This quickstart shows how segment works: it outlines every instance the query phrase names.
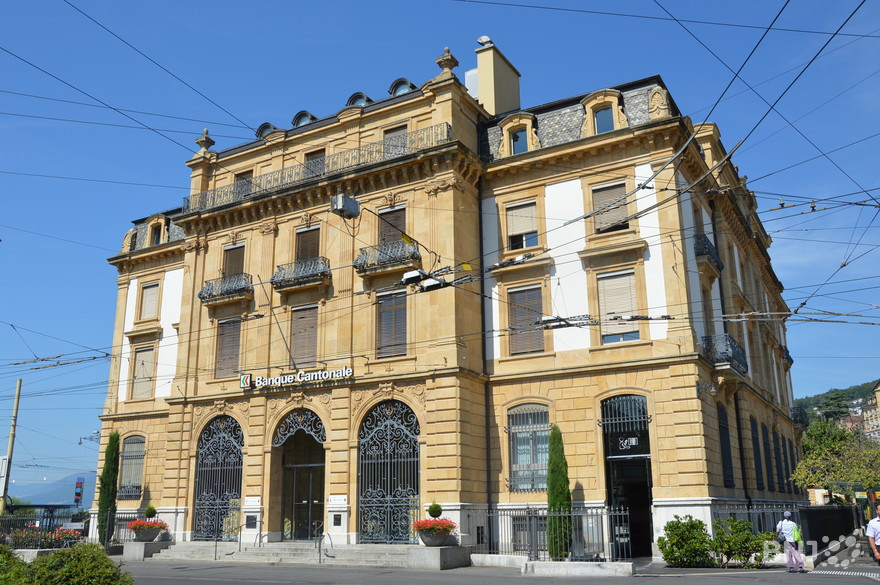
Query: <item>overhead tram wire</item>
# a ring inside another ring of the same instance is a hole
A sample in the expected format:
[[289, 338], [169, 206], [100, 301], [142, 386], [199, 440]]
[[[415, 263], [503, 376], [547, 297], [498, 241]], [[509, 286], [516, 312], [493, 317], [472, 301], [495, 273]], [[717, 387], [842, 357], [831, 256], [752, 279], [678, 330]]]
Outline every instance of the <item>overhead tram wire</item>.
[[[669, 21], [673, 19], [660, 16], [625, 13], [584, 9], [525, 4], [493, 0], [450, 0], [455, 2], [505, 7], [521, 8], [561, 12], [572, 13], [591, 14], [595, 15], [661, 21]], [[681, 20], [690, 24], [697, 24], [736, 28], [762, 30], [764, 26], [701, 20]], [[805, 29], [787, 28], [775, 28], [780, 32], [787, 32], [820, 35], [830, 35], [832, 32]], [[872, 34], [842, 33], [838, 36], [862, 38], [880, 38], [880, 36]]]
[[255, 132], [255, 129], [222, 106], [194, 87], [137, 48], [127, 41], [68, 0], [62, 0], [69, 6], [127, 46], [152, 63], [181, 83], [246, 127]]
[[23, 172], [16, 171], [0, 170], [0, 174], [16, 175], [33, 177], [90, 182], [136, 186], [155, 188], [183, 190], [190, 190], [186, 187], [167, 185], [111, 180], [97, 179], [93, 178], [75, 177]]
[[[197, 119], [181, 116], [129, 109], [119, 108], [122, 111], [132, 113], [178, 120], [194, 122], [201, 124], [208, 124], [214, 126], [224, 126], [232, 128], [237, 128], [250, 129], [248, 126]], [[103, 105], [51, 97], [0, 89], [0, 93], [51, 101], [94, 108], [113, 109]]]

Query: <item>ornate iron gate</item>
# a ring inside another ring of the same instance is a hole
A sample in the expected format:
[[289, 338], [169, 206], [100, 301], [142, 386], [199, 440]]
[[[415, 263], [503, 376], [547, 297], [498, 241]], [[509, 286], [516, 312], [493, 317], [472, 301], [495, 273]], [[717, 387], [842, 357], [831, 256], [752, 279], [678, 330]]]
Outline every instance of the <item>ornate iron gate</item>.
[[412, 410], [401, 402], [390, 400], [379, 404], [368, 413], [361, 426], [359, 437], [359, 517], [360, 541], [368, 543], [414, 543], [414, 535], [410, 524], [419, 517], [419, 448], [418, 437], [420, 430], [417, 418]]
[[193, 534], [193, 540], [220, 540], [235, 541], [238, 537], [238, 530], [241, 523], [240, 513], [244, 439], [242, 429], [234, 418], [225, 415], [216, 418], [207, 425], [200, 436], [198, 446], [195, 486], [195, 504]]

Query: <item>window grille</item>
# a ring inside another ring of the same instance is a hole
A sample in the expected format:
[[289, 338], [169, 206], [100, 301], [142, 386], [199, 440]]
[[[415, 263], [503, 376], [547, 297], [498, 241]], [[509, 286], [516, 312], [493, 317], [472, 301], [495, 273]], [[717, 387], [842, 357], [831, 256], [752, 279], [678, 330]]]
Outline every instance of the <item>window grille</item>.
[[548, 446], [550, 426], [548, 407], [537, 404], [525, 404], [508, 410], [508, 428], [511, 475], [509, 482], [510, 491], [542, 491], [547, 489], [547, 476]]

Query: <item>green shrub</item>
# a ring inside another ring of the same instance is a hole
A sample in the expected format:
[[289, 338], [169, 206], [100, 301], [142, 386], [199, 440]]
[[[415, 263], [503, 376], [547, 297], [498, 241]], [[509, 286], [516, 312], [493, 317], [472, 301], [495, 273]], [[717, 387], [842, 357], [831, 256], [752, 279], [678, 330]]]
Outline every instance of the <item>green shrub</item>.
[[144, 513], [144, 517], [149, 519], [153, 518], [157, 515], [157, 511], [155, 507], [151, 505], [148, 505], [145, 509]]
[[766, 540], [773, 538], [769, 534], [754, 534], [752, 523], [746, 520], [736, 520], [732, 518], [728, 518], [723, 521], [719, 519], [713, 523], [715, 537], [712, 541], [711, 548], [720, 558], [722, 567], [727, 568], [731, 562], [735, 562], [744, 568], [756, 568], [763, 565]]
[[675, 515], [673, 521], [668, 522], [664, 528], [664, 535], [657, 539], [657, 543], [663, 558], [670, 567], [710, 567], [715, 566], [711, 546], [711, 538], [707, 530], [705, 523], [689, 515], [682, 517]]
[[27, 580], [20, 583], [37, 583], [41, 585], [133, 585], [134, 579], [121, 570], [107, 555], [101, 546], [90, 544], [80, 544], [67, 549], [58, 550], [47, 556], [37, 558], [28, 567]]
[[10, 548], [0, 545], [0, 585], [17, 585], [24, 583], [23, 578], [24, 572], [28, 565], [17, 557]]
[[436, 503], [432, 503], [427, 509], [428, 515], [432, 518], [439, 518], [442, 514], [443, 510], [441, 505]]

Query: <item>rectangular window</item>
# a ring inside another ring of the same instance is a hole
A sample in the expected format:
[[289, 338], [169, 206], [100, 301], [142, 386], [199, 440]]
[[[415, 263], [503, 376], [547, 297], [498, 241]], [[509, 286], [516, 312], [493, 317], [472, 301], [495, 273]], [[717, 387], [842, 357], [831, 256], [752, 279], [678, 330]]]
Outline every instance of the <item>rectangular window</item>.
[[536, 202], [528, 202], [530, 203], [507, 206], [506, 210], [508, 245], [508, 250], [515, 250], [538, 245], [536, 206]]
[[604, 107], [594, 111], [594, 119], [596, 131], [596, 134], [599, 134], [612, 131], [614, 130], [613, 116], [612, 107]]
[[510, 354], [514, 355], [540, 352], [544, 352], [544, 331], [534, 324], [543, 317], [542, 292], [540, 287], [521, 290], [511, 290], [508, 295], [510, 335], [509, 336]]
[[752, 439], [752, 445], [755, 469], [756, 477], [756, 489], [763, 490], [765, 486], [764, 481], [763, 467], [761, 459], [760, 439], [757, 421], [753, 418], [751, 418], [750, 423]]
[[392, 128], [384, 131], [383, 138], [384, 153], [386, 159], [396, 157], [407, 154], [407, 127], [404, 125], [398, 127]]
[[155, 348], [151, 346], [147, 347], [136, 348], [134, 355], [134, 362], [132, 370], [132, 385], [131, 398], [135, 400], [150, 398], [152, 394], [153, 380], [155, 365], [154, 357], [155, 353]]
[[120, 482], [117, 494], [117, 500], [140, 500], [145, 454], [145, 440], [143, 436], [130, 436], [123, 441], [122, 452], [120, 458]]
[[548, 444], [550, 427], [549, 420], [549, 412], [546, 406], [535, 404], [527, 404], [510, 409], [508, 416], [508, 427], [511, 476], [509, 481], [510, 491], [539, 491], [547, 489]]
[[319, 149], [305, 154], [304, 160], [305, 174], [304, 172], [305, 177], [315, 177], [324, 175], [325, 165], [325, 149]]
[[239, 362], [241, 319], [233, 319], [233, 320], [223, 321], [218, 324], [217, 337], [215, 369], [215, 378], [228, 378], [234, 376], [238, 370]]
[[245, 246], [236, 246], [234, 247], [224, 249], [223, 276], [230, 276], [243, 273], [244, 272]]
[[319, 256], [319, 239], [320, 233], [319, 229], [310, 229], [308, 230], [300, 231], [296, 233], [296, 250], [295, 259], [298, 261], [311, 259]]
[[780, 493], [785, 492], [785, 478], [783, 468], [783, 464], [779, 436], [777, 432], [773, 430], [773, 444], [776, 461], [776, 469], [777, 481]]
[[628, 222], [624, 221], [627, 217], [627, 204], [623, 198], [626, 193], [625, 184], [620, 184], [612, 186], [598, 187], [592, 189], [593, 211], [598, 213], [593, 216], [595, 228], [597, 233], [607, 232], [625, 229], [629, 227]]
[[151, 226], [150, 231], [150, 245], [155, 246], [160, 244], [162, 239], [162, 224]]
[[141, 286], [141, 299], [139, 319], [144, 320], [156, 319], [158, 316], [159, 283], [150, 283]]
[[406, 335], [407, 331], [406, 296], [402, 292], [381, 297], [377, 300], [377, 342], [376, 354], [378, 358], [406, 355]]
[[392, 242], [397, 242], [402, 240], [402, 235], [406, 230], [406, 210], [403, 208], [380, 212], [378, 231], [379, 235], [378, 242], [380, 245]]
[[[788, 439], [788, 443], [789, 457], [791, 464], [791, 468], [792, 474], [796, 469], [797, 465], [795, 457], [795, 453], [793, 443], [791, 439]], [[795, 482], [791, 482], [792, 489], [795, 494], [800, 494], [800, 490]]]
[[771, 450], [769, 433], [766, 425], [762, 425], [762, 436], [764, 448], [765, 465], [767, 473], [767, 478], [768, 490], [772, 492], [776, 491], [773, 476], [773, 463]]
[[234, 182], [248, 181], [252, 181], [254, 175], [253, 170], [250, 170], [234, 174]]
[[719, 433], [723, 475], [723, 479], [725, 487], [735, 487], [734, 469], [733, 465], [731, 445], [729, 429], [729, 424], [726, 407], [721, 404], [717, 404], [717, 409], [719, 428]]
[[528, 151], [527, 130], [523, 128], [514, 131], [510, 133], [511, 147], [511, 153], [515, 155], [526, 152]]
[[615, 343], [639, 339], [639, 326], [638, 321], [624, 319], [636, 314], [637, 304], [635, 285], [635, 276], [633, 271], [598, 275], [597, 279], [600, 317], [601, 322], [600, 327], [603, 344]]
[[296, 308], [292, 311], [291, 326], [291, 338], [290, 345], [292, 368], [301, 369], [315, 366], [317, 355], [317, 328], [318, 306]]

